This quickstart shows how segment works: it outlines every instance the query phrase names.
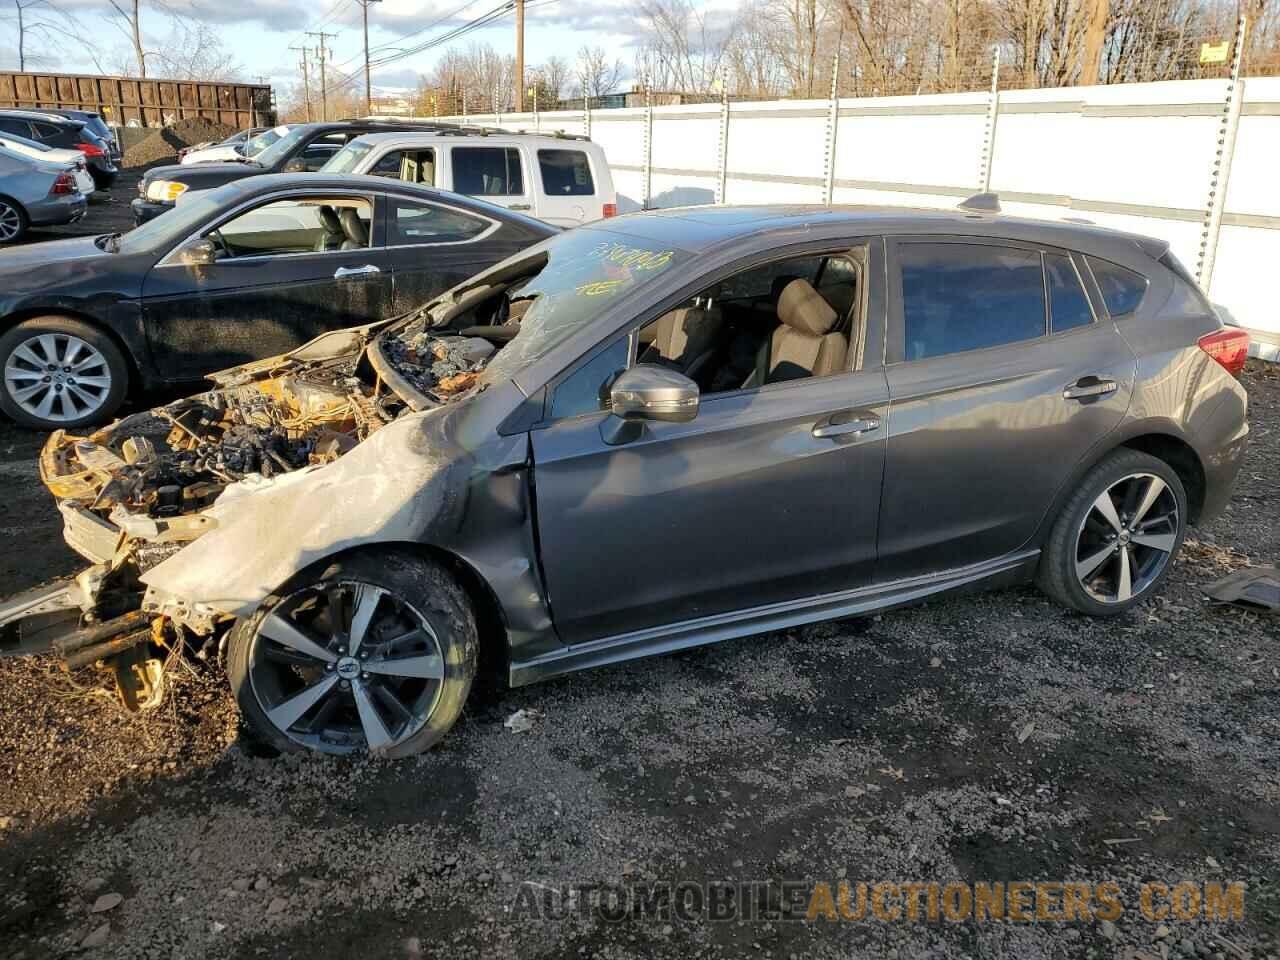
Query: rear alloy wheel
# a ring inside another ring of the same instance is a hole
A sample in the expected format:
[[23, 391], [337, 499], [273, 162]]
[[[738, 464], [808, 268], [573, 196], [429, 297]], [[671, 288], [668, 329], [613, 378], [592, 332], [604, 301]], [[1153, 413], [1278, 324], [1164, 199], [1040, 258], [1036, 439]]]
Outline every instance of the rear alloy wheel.
[[1139, 451], [1123, 450], [1111, 455], [1090, 472], [1055, 524], [1042, 563], [1040, 582], [1043, 588], [1062, 603], [1092, 615], [1108, 615], [1124, 611], [1145, 596], [1164, 578], [1185, 534], [1187, 507], [1185, 492], [1179, 477], [1166, 463]]
[[0, 243], [7, 243], [16, 241], [21, 238], [27, 229], [28, 223], [25, 211], [13, 201], [0, 197]]
[[444, 736], [460, 713], [475, 672], [476, 627], [465, 595], [444, 571], [419, 559], [393, 554], [380, 557], [361, 555], [335, 563], [317, 577], [303, 577], [279, 597], [270, 599], [255, 617], [232, 630], [230, 676], [246, 720], [259, 736], [280, 750], [310, 749], [328, 753], [370, 752], [403, 757], [428, 748]]
[[19, 423], [38, 429], [74, 428], [104, 422], [121, 404], [127, 387], [128, 369], [120, 349], [104, 333], [81, 321], [60, 317], [41, 317], [23, 322], [0, 337], [0, 357], [2, 384], [0, 406]]

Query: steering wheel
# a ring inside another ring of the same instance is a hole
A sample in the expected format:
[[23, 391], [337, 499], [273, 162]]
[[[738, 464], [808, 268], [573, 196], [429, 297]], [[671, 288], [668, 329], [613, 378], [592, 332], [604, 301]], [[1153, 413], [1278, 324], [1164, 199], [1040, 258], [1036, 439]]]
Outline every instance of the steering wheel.
[[231, 257], [232, 253], [229, 245], [221, 233], [220, 229], [215, 229], [208, 234], [209, 239], [213, 242], [216, 255], [215, 259], [219, 259], [223, 257]]

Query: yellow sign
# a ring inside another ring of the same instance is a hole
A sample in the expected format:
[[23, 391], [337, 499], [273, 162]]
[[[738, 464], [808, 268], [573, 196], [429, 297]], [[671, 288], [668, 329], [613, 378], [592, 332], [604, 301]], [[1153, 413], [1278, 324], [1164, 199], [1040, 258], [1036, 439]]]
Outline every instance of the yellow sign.
[[1228, 60], [1231, 46], [1229, 40], [1218, 43], [1202, 43], [1199, 58], [1201, 64], [1210, 64], [1223, 63]]

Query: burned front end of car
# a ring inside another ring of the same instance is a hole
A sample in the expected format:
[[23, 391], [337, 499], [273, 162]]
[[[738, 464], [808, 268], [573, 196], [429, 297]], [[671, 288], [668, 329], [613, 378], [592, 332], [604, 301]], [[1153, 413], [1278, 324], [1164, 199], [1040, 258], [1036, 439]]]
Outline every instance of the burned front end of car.
[[[70, 669], [100, 662], [113, 669], [121, 701], [134, 710], [160, 701], [164, 659], [180, 651], [202, 659], [215, 653], [233, 617], [225, 611], [148, 588], [143, 577], [219, 525], [244, 499], [294, 483], [331, 464], [401, 416], [466, 397], [495, 347], [482, 340], [430, 333], [425, 319], [390, 338], [390, 345], [371, 358], [372, 328], [327, 335], [288, 355], [212, 375], [216, 389], [119, 420], [85, 437], [55, 431], [40, 454], [39, 471], [63, 518], [65, 541], [91, 565], [74, 577], [30, 591], [0, 604], [0, 653], [53, 653]], [[412, 384], [412, 392], [392, 389], [387, 380]]]

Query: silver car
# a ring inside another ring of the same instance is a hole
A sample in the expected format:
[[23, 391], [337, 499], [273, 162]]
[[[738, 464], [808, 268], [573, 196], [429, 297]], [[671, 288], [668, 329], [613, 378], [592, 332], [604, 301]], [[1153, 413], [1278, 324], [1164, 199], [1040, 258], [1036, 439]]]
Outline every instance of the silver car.
[[9, 243], [20, 239], [29, 226], [50, 226], [80, 221], [87, 209], [87, 200], [76, 181], [74, 168], [68, 163], [43, 161], [0, 146], [0, 243]]

